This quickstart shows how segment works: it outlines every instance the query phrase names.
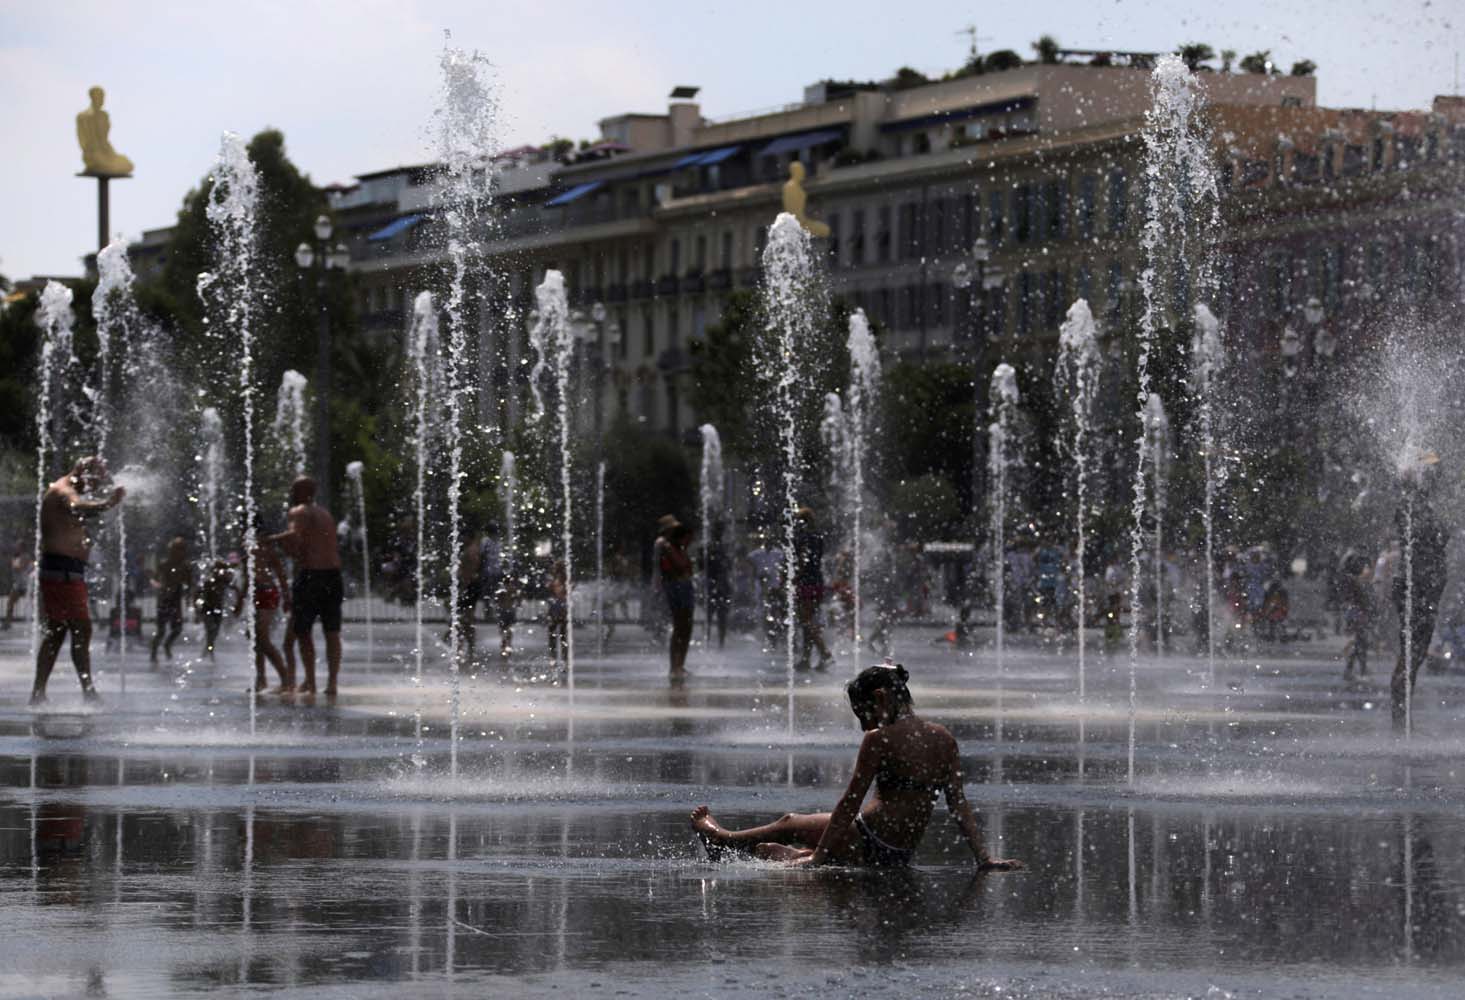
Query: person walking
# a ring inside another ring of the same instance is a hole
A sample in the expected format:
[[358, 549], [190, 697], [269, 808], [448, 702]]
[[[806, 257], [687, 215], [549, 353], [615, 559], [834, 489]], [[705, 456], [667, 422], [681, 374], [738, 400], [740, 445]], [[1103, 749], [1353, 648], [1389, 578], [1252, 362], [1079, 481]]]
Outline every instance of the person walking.
[[187, 541], [181, 536], [175, 536], [169, 543], [163, 559], [159, 561], [152, 583], [157, 592], [157, 611], [155, 632], [151, 642], [150, 655], [151, 669], [157, 669], [160, 644], [167, 658], [172, 659], [172, 646], [182, 632], [184, 621], [184, 602], [188, 593], [192, 588], [192, 571], [189, 565]]
[[1392, 591], [1393, 603], [1399, 619], [1399, 650], [1391, 682], [1392, 718], [1397, 731], [1406, 727], [1409, 698], [1421, 666], [1427, 658], [1446, 578], [1446, 550], [1450, 536], [1432, 507], [1431, 500], [1437, 478], [1438, 455], [1432, 451], [1424, 454], [1414, 468], [1405, 472], [1402, 498], [1395, 514], [1395, 525], [1400, 539], [1403, 560], [1394, 577]]
[[809, 670], [812, 648], [818, 648], [821, 657], [815, 669], [824, 670], [832, 663], [833, 657], [823, 639], [819, 611], [824, 592], [823, 560], [824, 540], [816, 525], [812, 509], [805, 506], [797, 510], [794, 536], [796, 619], [800, 631], [801, 649], [795, 668], [802, 670]]
[[672, 683], [678, 683], [686, 678], [685, 662], [692, 634], [695, 599], [693, 582], [694, 568], [688, 549], [693, 533], [691, 528], [676, 521], [665, 534], [658, 565], [663, 590], [672, 624], [669, 648], [669, 672]]

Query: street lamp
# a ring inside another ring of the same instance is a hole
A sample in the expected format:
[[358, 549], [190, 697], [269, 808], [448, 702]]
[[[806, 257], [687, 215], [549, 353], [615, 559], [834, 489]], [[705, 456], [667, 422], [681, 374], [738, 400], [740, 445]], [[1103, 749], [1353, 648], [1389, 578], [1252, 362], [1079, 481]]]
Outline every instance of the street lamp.
[[344, 271], [350, 262], [350, 252], [343, 243], [329, 244], [334, 229], [328, 216], [320, 214], [312, 226], [314, 242], [301, 242], [295, 252], [295, 261], [302, 275], [314, 272], [319, 310], [315, 380], [316, 406], [315, 434], [316, 454], [315, 462], [319, 502], [328, 504], [331, 466], [329, 403], [331, 384], [331, 333], [329, 312], [325, 294], [328, 271]]

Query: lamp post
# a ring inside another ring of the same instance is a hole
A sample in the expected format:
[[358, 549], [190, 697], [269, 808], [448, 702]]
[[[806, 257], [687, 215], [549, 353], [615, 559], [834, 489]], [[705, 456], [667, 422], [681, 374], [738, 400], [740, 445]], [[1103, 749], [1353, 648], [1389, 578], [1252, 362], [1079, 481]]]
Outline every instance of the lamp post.
[[985, 238], [980, 237], [974, 242], [968, 259], [958, 261], [951, 273], [952, 284], [959, 289], [970, 289], [969, 324], [975, 395], [975, 408], [972, 481], [974, 505], [982, 491], [982, 471], [984, 467], [986, 436], [982, 431], [987, 404], [988, 374], [983, 370], [989, 330], [993, 327], [990, 314], [990, 293], [1002, 287], [1006, 277], [1000, 267], [991, 263], [991, 246]]
[[329, 503], [331, 458], [329, 408], [331, 385], [331, 332], [326, 293], [327, 271], [343, 271], [350, 262], [349, 252], [343, 243], [329, 244], [333, 229], [330, 219], [322, 213], [313, 224], [314, 241], [301, 242], [295, 252], [295, 261], [302, 274], [314, 273], [319, 311], [315, 381], [316, 403], [315, 438], [315, 462], [319, 503]]

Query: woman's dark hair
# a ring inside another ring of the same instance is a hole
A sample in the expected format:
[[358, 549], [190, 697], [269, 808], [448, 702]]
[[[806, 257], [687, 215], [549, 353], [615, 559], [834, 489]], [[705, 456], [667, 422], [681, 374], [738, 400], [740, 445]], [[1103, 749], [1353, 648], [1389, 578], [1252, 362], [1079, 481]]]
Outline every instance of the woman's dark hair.
[[902, 664], [872, 666], [863, 670], [845, 686], [852, 709], [857, 711], [862, 707], [870, 704], [876, 691], [883, 689], [889, 691], [894, 697], [898, 705], [913, 705], [912, 698], [907, 686], [909, 674]]

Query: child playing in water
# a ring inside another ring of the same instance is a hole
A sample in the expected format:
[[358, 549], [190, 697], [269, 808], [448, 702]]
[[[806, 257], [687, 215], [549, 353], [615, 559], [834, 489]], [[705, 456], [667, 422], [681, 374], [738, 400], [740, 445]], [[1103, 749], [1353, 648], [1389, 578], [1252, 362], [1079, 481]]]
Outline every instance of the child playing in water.
[[[994, 859], [986, 852], [975, 816], [965, 798], [957, 742], [945, 728], [916, 717], [907, 684], [908, 674], [902, 665], [868, 667], [846, 686], [851, 707], [865, 732], [849, 785], [832, 813], [787, 814], [771, 823], [738, 831], [722, 828], [703, 805], [691, 812], [690, 823], [713, 861], [735, 852], [796, 865], [834, 864], [881, 867], [909, 865], [933, 813], [936, 796], [944, 795], [949, 813], [958, 821], [979, 870], [1015, 870], [1024, 866], [1017, 860]], [[863, 802], [873, 783], [875, 792], [868, 803]]]
[[197, 603], [199, 615], [203, 621], [205, 632], [205, 649], [209, 657], [213, 657], [226, 606], [229, 591], [235, 589], [235, 574], [226, 559], [216, 559], [205, 575], [199, 593]]
[[[255, 579], [254, 598], [256, 649], [255, 662], [256, 672], [255, 691], [265, 691], [267, 686], [264, 664], [267, 659], [275, 669], [280, 681], [277, 693], [284, 695], [293, 693], [295, 688], [293, 671], [288, 670], [284, 659], [271, 634], [275, 612], [282, 608], [288, 620], [291, 606], [288, 582], [282, 559], [272, 544], [261, 542], [253, 552], [253, 564]], [[245, 596], [244, 590], [240, 589], [233, 610], [236, 618], [242, 613]], [[257, 527], [256, 537], [264, 537]]]

